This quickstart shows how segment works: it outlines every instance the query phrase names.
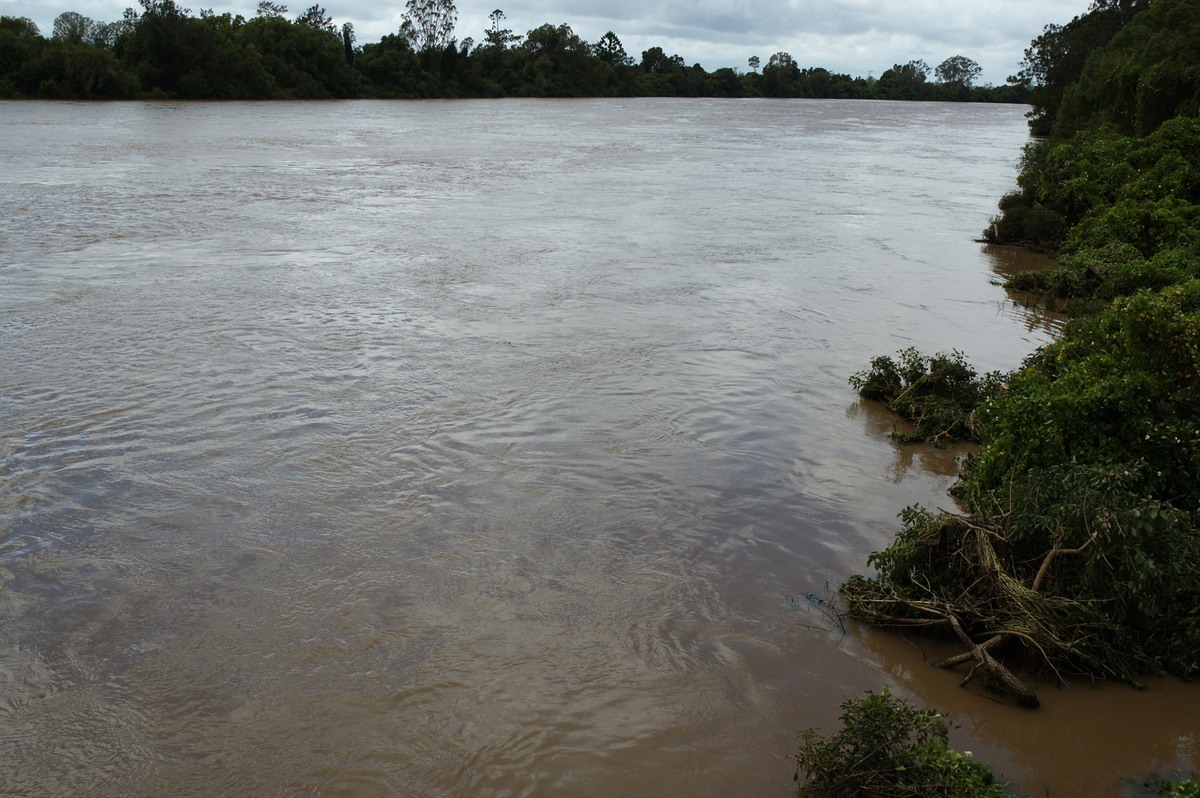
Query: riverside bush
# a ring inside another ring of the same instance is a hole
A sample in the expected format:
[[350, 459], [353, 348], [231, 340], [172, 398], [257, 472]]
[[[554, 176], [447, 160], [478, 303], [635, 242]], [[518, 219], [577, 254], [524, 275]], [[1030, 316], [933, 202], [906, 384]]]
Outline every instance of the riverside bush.
[[914, 430], [907, 434], [895, 433], [900, 442], [968, 440], [976, 440], [973, 412], [983, 399], [1001, 389], [1002, 377], [999, 373], [990, 373], [981, 377], [965, 360], [961, 352], [941, 353], [926, 357], [912, 347], [899, 352], [896, 359], [884, 355], [873, 359], [868, 370], [851, 375], [849, 382], [863, 398], [881, 401], [892, 411], [912, 422]]
[[1110, 129], [1082, 133], [1067, 141], [1033, 143], [1026, 148], [1018, 181], [1021, 189], [1003, 197], [999, 204], [1001, 213], [983, 233], [986, 240], [1031, 245], [1090, 266], [1099, 279], [1091, 282], [1068, 279], [1067, 275], [1050, 273], [1037, 278], [1016, 277], [1010, 288], [1030, 291], [1029, 280], [1040, 281], [1053, 296], [1096, 295], [1107, 298], [1128, 295], [1142, 288], [1156, 288], [1200, 275], [1197, 259], [1200, 254], [1200, 119], [1181, 117], [1169, 120], [1142, 139], [1119, 135]]
[[[1000, 199], [1000, 214], [984, 233], [986, 240], [1025, 244], [1054, 253], [1063, 268], [1012, 277], [1006, 287], [1058, 298], [1074, 317], [1057, 341], [1038, 350], [974, 407], [972, 427], [982, 447], [968, 460], [953, 491], [970, 515], [907, 508], [892, 546], [868, 558], [877, 575], [852, 577], [840, 589], [851, 614], [875, 623], [937, 630], [957, 638], [967, 650], [937, 664], [945, 668], [975, 662], [967, 681], [980, 669], [1025, 706], [1038, 706], [1037, 697], [997, 657], [1067, 673], [1132, 680], [1143, 672], [1163, 670], [1186, 677], [1200, 676], [1200, 287], [1200, 67], [1191, 33], [1200, 29], [1200, 0], [1097, 2], [1068, 26], [1051, 26], [1031, 45], [1023, 74], [1036, 80], [1030, 126], [1043, 134], [1060, 110], [1055, 137], [1025, 147], [1017, 190]], [[903, 374], [887, 359], [875, 359], [870, 370], [851, 379], [861, 391], [890, 389]]]
[[[1151, 292], [1120, 298], [1096, 315], [1071, 320], [1057, 341], [1039, 350], [1006, 380], [1006, 390], [988, 392], [973, 409], [982, 449], [969, 460], [954, 491], [973, 516], [935, 515], [915, 506], [906, 510], [893, 545], [869, 558], [878, 575], [851, 579], [841, 589], [853, 615], [876, 622], [961, 630], [969, 637], [1008, 635], [1035, 662], [1052, 671], [1132, 680], [1146, 671], [1166, 670], [1188, 678], [1200, 675], [1200, 329], [1200, 279]], [[855, 382], [865, 390], [892, 391], [922, 374], [923, 358], [902, 352], [901, 363], [879, 358]], [[971, 369], [956, 362], [955, 374], [966, 375]]]
[[833, 798], [837, 796], [864, 796], [868, 798], [915, 798], [919, 796], [944, 796], [958, 798], [989, 798], [1006, 794], [988, 767], [948, 747], [948, 723], [941, 714], [931, 710], [919, 710], [884, 691], [867, 694], [864, 698], [845, 702], [842, 706], [842, 730], [823, 739], [811, 729], [801, 733], [802, 744], [796, 756], [798, 781], [802, 770], [806, 774], [800, 786], [801, 794], [813, 798]]
[[[1144, 292], [1116, 301], [1108, 311], [1069, 323], [1061, 338], [1034, 355], [1012, 379], [1004, 397], [980, 407], [978, 418], [986, 444], [956, 490], [977, 513], [1010, 514], [1007, 524], [1029, 540], [1013, 557], [1029, 556], [1048, 541], [1067, 550], [1096, 540], [1087, 554], [1058, 565], [1067, 568], [1057, 593], [1096, 608], [1117, 632], [1110, 636], [1120, 657], [1107, 658], [1103, 669], [1129, 679], [1137, 669], [1164, 669], [1188, 677], [1200, 674], [1200, 534], [1196, 529], [1200, 508], [1200, 281], [1193, 280], [1156, 293]], [[1096, 503], [1102, 494], [1105, 510], [1099, 514]]]
[[1193, 280], [1156, 293], [1145, 292], [1117, 300], [1109, 309], [1093, 316], [1072, 320], [1057, 341], [1035, 352], [1008, 380], [1006, 392], [990, 395], [975, 411], [985, 445], [958, 493], [984, 507], [986, 493], [1005, 490], [1010, 480], [1032, 470], [1070, 462], [1109, 465], [1138, 461], [1146, 463], [1141, 491], [1193, 513], [1200, 507], [1200, 280]]
[[1167, 781], [1161, 782], [1153, 786], [1166, 798], [1200, 798], [1200, 783], [1194, 779], [1188, 779], [1179, 781]]

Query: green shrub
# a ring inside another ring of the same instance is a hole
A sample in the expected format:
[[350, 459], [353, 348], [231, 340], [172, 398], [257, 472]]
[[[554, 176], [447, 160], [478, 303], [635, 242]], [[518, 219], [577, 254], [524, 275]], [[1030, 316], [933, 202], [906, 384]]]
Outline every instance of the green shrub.
[[1145, 292], [1117, 300], [1107, 311], [1070, 322], [1058, 340], [1035, 353], [1007, 382], [1007, 391], [991, 394], [975, 409], [984, 447], [963, 491], [968, 497], [990, 491], [1006, 492], [1011, 478], [1033, 470], [1070, 462], [1112, 466], [1135, 461], [1145, 462], [1144, 483], [1138, 490], [1194, 514], [1200, 506], [1200, 281], [1194, 280], [1154, 293]]
[[1009, 291], [1041, 294], [1044, 300], [1091, 298], [1107, 301], [1144, 290], [1156, 291], [1200, 277], [1200, 254], [1192, 248], [1173, 247], [1160, 250], [1149, 259], [1127, 242], [1113, 241], [1101, 247], [1085, 249], [1062, 258], [1063, 267], [1057, 269], [1017, 272], [1005, 280], [1004, 287]]
[[[1174, 249], [1195, 255], [1200, 252], [1200, 119], [1181, 117], [1169, 120], [1142, 138], [1119, 135], [1111, 127], [1089, 131], [1069, 140], [1037, 143], [1026, 148], [1018, 181], [1021, 190], [1005, 195], [999, 203], [1000, 214], [985, 232], [985, 240], [1024, 244], [1065, 255], [1122, 244], [1149, 260], [1162, 251]], [[1109, 293], [1123, 296], [1143, 287], [1161, 287], [1171, 274], [1147, 271], [1147, 283], [1137, 283], [1135, 274]]]
[[876, 798], [910, 798], [942, 796], [957, 798], [987, 798], [1006, 795], [988, 767], [972, 759], [970, 752], [963, 754], [948, 747], [948, 723], [941, 714], [930, 710], [919, 710], [891, 696], [886, 688], [877, 694], [869, 693], [863, 699], [846, 701], [842, 706], [844, 729], [823, 739], [811, 729], [801, 733], [802, 744], [796, 756], [798, 781], [802, 770], [801, 794], [813, 798], [833, 798], [837, 796]]
[[1090, 287], [1086, 269], [1064, 268], [1041, 271], [1028, 271], [1015, 273], [1004, 281], [1004, 288], [1009, 291], [1041, 294], [1045, 300], [1089, 296], [1092, 292]]
[[1000, 373], [989, 373], [980, 378], [960, 352], [940, 353], [926, 357], [912, 347], [898, 352], [898, 359], [882, 356], [873, 359], [868, 370], [851, 375], [849, 382], [863, 398], [882, 401], [889, 409], [912, 422], [915, 429], [908, 435], [895, 434], [901, 442], [975, 440], [973, 412], [983, 399], [999, 390], [1003, 382]]

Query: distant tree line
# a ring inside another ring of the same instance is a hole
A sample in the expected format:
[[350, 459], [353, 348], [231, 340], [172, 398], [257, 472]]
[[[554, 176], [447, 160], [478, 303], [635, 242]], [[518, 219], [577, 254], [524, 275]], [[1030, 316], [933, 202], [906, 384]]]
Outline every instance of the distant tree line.
[[73, 11], [59, 15], [48, 38], [27, 17], [0, 17], [0, 98], [107, 99], [148, 98], [207, 99], [452, 98], [640, 96], [826, 98], [1025, 102], [1029, 87], [1014, 77], [1004, 87], [974, 86], [981, 68], [966, 56], [954, 56], [933, 70], [921, 60], [895, 65], [876, 79], [832, 73], [822, 68], [801, 68], [789, 53], [774, 53], [764, 66], [758, 56], [748, 58], [748, 72], [723, 67], [711, 73], [655, 46], [641, 53], [640, 61], [627, 53], [616, 34], [608, 31], [595, 44], [584, 41], [567, 25], [546, 24], [519, 35], [504, 26], [504, 11], [494, 10], [480, 42], [452, 37], [458, 14], [452, 0], [409, 0], [401, 29], [375, 43], [357, 44], [353, 23], [336, 24], [322, 6], [314, 5], [290, 19], [286, 5], [262, 0], [253, 19], [201, 9], [198, 17], [172, 0], [140, 0], [140, 10], [129, 8], [117, 22], [99, 22]]

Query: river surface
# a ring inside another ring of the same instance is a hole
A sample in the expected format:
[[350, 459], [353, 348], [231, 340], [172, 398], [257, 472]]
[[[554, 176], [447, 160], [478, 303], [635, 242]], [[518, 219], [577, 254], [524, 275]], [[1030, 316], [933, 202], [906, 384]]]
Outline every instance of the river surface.
[[836, 729], [840, 702], [883, 687], [949, 711], [960, 725], [952, 740], [1034, 795], [1117, 795], [1121, 781], [1194, 764], [1198, 690], [1170, 682], [1043, 691], [1036, 714], [999, 703], [929, 666], [937, 647], [838, 622], [822, 602], [892, 536], [904, 505], [946, 506], [959, 452], [892, 445], [890, 416], [853, 395], [846, 378], [881, 353], [959, 349], [981, 370], [1010, 369], [1053, 336], [1060, 321], [1022, 308], [991, 283], [1022, 256], [972, 242], [1012, 184], [1025, 133], [1024, 107], [839, 101], [650, 100], [182, 104], [0, 103], [0, 788], [17, 795], [791, 796], [796, 731]]

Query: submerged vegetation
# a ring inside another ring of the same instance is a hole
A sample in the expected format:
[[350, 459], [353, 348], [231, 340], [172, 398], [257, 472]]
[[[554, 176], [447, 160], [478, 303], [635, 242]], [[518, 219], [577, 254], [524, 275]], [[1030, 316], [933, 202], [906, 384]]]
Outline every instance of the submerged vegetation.
[[[949, 747], [949, 719], [935, 710], [919, 709], [890, 694], [886, 687], [878, 693], [867, 693], [863, 698], [842, 703], [842, 730], [823, 737], [811, 729], [801, 732], [795, 777], [801, 795], [807, 798], [907, 798], [996, 798], [1012, 794], [989, 767], [973, 758], [971, 751], [959, 752]], [[1200, 783], [1193, 779], [1173, 780], [1154, 777], [1143, 783], [1144, 795], [1158, 795], [1167, 798], [1200, 798]]]
[[940, 353], [925, 358], [914, 347], [899, 351], [897, 358], [882, 355], [872, 360], [869, 369], [850, 376], [850, 383], [863, 398], [881, 401], [888, 409], [913, 423], [910, 432], [893, 434], [900, 443], [926, 442], [943, 443], [958, 441], [979, 441], [975, 410], [987, 398], [1004, 388], [1001, 374], [995, 372], [980, 376], [965, 360], [962, 352]]
[[990, 768], [948, 747], [949, 726], [946, 719], [936, 711], [916, 709], [883, 689], [879, 694], [868, 693], [864, 698], [845, 702], [842, 706], [843, 729], [823, 739], [811, 729], [801, 733], [802, 744], [797, 754], [797, 781], [801, 781], [801, 793], [811, 798], [846, 796], [867, 796], [871, 798], [908, 798], [912, 796], [945, 796], [949, 798], [992, 798], [1006, 795]]
[[1157, 778], [1149, 781], [1145, 785], [1153, 795], [1160, 795], [1166, 798], [1200, 798], [1200, 782], [1193, 778], [1175, 781]]
[[971, 666], [967, 679], [982, 674], [989, 687], [1036, 707], [1037, 696], [1014, 674], [1027, 671], [1136, 681], [1143, 673], [1166, 672], [1189, 678], [1200, 676], [1200, 270], [1200, 67], [1194, 44], [1200, 33], [1200, 0], [1096, 0], [1089, 13], [1038, 38], [1027, 53], [1027, 68], [1039, 75], [1030, 125], [1055, 136], [1027, 147], [1016, 192], [1003, 198], [987, 238], [1036, 246], [1057, 256], [1062, 269], [1014, 276], [1007, 286], [1069, 300], [1073, 317], [1056, 341], [1036, 351], [1013, 373], [979, 379], [958, 353], [927, 358], [912, 350], [872, 361], [871, 368], [850, 378], [853, 387], [917, 422], [918, 438], [973, 437], [982, 447], [967, 459], [954, 492], [966, 511], [961, 515], [909, 507], [893, 544], [868, 558], [876, 574], [851, 578], [841, 589], [850, 613], [870, 622], [939, 632], [963, 643], [964, 653], [937, 664], [944, 667]]
[[495, 9], [479, 41], [453, 38], [458, 13], [452, 0], [409, 0], [401, 29], [374, 43], [358, 44], [352, 22], [337, 25], [322, 6], [314, 5], [289, 20], [286, 5], [262, 0], [253, 19], [203, 10], [198, 17], [172, 0], [140, 0], [141, 11], [130, 8], [118, 22], [98, 22], [71, 10], [58, 17], [48, 38], [27, 17], [0, 17], [0, 98], [103, 99], [148, 98], [190, 99], [453, 98], [665, 96], [858, 98], [865, 99], [1024, 102], [1029, 90], [1023, 79], [998, 87], [972, 85], [982, 70], [972, 59], [955, 54], [933, 69], [920, 59], [891, 66], [876, 79], [834, 73], [819, 67], [802, 68], [790, 54], [781, 51], [764, 60], [750, 55], [745, 72], [727, 67], [711, 72], [654, 46], [635, 56], [626, 52], [618, 36], [610, 30], [594, 43], [585, 42], [567, 24], [538, 26], [521, 35], [504, 26], [505, 13]]

